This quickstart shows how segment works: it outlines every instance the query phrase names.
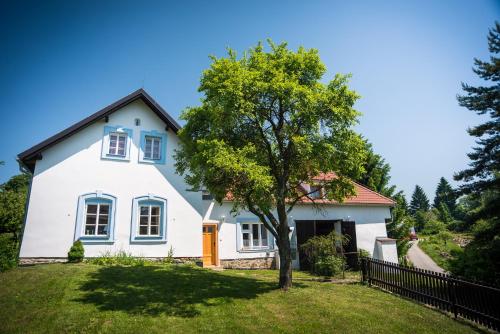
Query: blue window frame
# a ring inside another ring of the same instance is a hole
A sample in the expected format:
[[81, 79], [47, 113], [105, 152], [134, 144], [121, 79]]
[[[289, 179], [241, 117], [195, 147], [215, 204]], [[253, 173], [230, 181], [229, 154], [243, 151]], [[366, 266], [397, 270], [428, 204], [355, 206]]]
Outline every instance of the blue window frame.
[[104, 134], [102, 144], [102, 149], [101, 158], [106, 159], [129, 161], [130, 159], [130, 150], [132, 139], [133, 130], [129, 129], [119, 126], [104, 126]]
[[145, 242], [152, 243], [150, 242], [162, 243], [166, 242], [166, 228], [167, 216], [166, 212], [167, 208], [167, 200], [157, 196], [150, 195], [138, 197], [133, 199], [132, 208], [131, 241], [138, 243]]
[[116, 199], [113, 195], [103, 194], [100, 192], [81, 195], [78, 200], [77, 216], [76, 223], [74, 240], [80, 240], [85, 243], [114, 243], [114, 225], [116, 206]]
[[164, 164], [166, 160], [166, 155], [167, 135], [163, 133], [154, 130], [152, 131], [141, 131], [141, 135], [139, 157], [139, 162], [145, 163], [158, 164]]

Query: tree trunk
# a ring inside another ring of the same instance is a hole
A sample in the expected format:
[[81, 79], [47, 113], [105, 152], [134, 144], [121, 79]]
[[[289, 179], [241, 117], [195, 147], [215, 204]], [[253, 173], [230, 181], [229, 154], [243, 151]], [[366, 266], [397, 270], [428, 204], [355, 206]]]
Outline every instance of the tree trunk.
[[287, 223], [283, 224], [280, 224], [278, 231], [278, 237], [279, 237], [277, 241], [280, 259], [279, 287], [285, 291], [292, 287], [292, 273], [291, 252], [289, 236], [289, 228]]

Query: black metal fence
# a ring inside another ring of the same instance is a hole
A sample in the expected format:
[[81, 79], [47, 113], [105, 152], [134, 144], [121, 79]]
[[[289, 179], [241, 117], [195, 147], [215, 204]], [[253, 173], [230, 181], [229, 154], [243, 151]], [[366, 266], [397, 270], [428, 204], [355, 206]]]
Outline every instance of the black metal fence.
[[494, 330], [500, 331], [500, 289], [480, 283], [460, 279], [449, 275], [401, 265], [369, 258], [361, 258], [362, 281], [367, 283], [431, 306], [453, 313], [455, 317], [459, 316], [465, 318]]

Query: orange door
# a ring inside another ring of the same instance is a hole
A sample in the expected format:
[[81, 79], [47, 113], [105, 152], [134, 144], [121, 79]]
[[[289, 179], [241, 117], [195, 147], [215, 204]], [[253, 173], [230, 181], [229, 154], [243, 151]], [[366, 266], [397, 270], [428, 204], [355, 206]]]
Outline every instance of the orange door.
[[216, 234], [217, 230], [215, 225], [207, 225], [203, 227], [203, 266], [209, 266], [216, 265]]

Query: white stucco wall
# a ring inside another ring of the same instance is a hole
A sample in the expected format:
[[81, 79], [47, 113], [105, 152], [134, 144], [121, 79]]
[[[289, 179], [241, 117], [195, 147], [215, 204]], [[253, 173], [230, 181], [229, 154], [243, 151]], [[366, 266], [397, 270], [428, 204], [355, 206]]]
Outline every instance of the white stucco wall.
[[[289, 222], [290, 226], [295, 227], [295, 220], [346, 220], [355, 222], [358, 249], [368, 250], [374, 256], [376, 249], [376, 237], [387, 237], [385, 219], [391, 217], [389, 207], [375, 206], [333, 205], [326, 206], [319, 212], [310, 205], [297, 205], [293, 210], [289, 216]], [[237, 250], [236, 239], [236, 224], [238, 218], [256, 218], [251, 212], [240, 212], [236, 217], [231, 214], [231, 203], [223, 203], [222, 205], [214, 204], [211, 209], [209, 203], [205, 203], [205, 220], [220, 221], [219, 234], [220, 260], [265, 257], [273, 254], [273, 252], [242, 252]], [[296, 233], [293, 233], [291, 243], [296, 243]], [[294, 262], [294, 266], [298, 267], [298, 256]]]
[[[167, 132], [167, 158], [165, 164], [152, 164], [139, 163], [140, 132], [156, 130], [165, 134], [165, 124], [141, 101], [136, 101], [110, 115], [108, 122], [100, 121], [89, 126], [61, 142], [42, 152], [43, 158], [36, 163], [20, 254], [21, 258], [40, 257], [65, 257], [74, 240], [79, 196], [89, 193], [100, 192], [116, 197], [116, 204], [114, 244], [85, 244], [85, 253], [87, 257], [99, 256], [105, 252], [124, 250], [136, 256], [155, 257], [165, 257], [172, 246], [175, 257], [202, 257], [202, 221], [221, 222], [219, 232], [219, 258], [223, 260], [274, 256], [274, 251], [245, 252], [237, 251], [236, 218], [231, 213], [231, 203], [209, 205], [211, 201], [202, 201], [200, 192], [190, 192], [182, 177], [175, 173], [173, 154], [179, 140], [172, 130]], [[310, 205], [297, 205], [289, 217], [290, 226], [295, 226], [295, 220], [347, 220], [356, 222], [357, 247], [375, 254], [376, 237], [386, 237], [385, 219], [390, 217], [389, 207], [369, 206], [331, 205], [318, 212]], [[150, 194], [167, 199], [166, 243], [130, 243], [133, 198]], [[106, 160], [101, 158], [102, 143], [105, 126], [119, 126], [133, 130], [129, 161]], [[253, 213], [241, 212], [238, 218], [254, 218]], [[140, 126], [135, 125], [135, 118], [142, 120]], [[297, 242], [293, 233], [292, 244]], [[294, 265], [298, 267], [298, 255]]]
[[[166, 255], [171, 246], [175, 257], [200, 257], [202, 252], [202, 208], [201, 193], [188, 191], [182, 177], [175, 173], [173, 154], [179, 138], [170, 129], [167, 133], [167, 159], [164, 165], [138, 163], [141, 130], [165, 132], [165, 124], [141, 101], [136, 101], [110, 115], [108, 124], [102, 121], [93, 124], [43, 152], [43, 159], [37, 161], [33, 179], [27, 217], [20, 254], [21, 257], [65, 257], [74, 239], [78, 197], [83, 194], [99, 191], [116, 196], [115, 237], [116, 241], [113, 245], [95, 244], [85, 244], [85, 256], [97, 256], [107, 250], [115, 251], [124, 250], [138, 256], [156, 257]], [[130, 235], [132, 198], [151, 194], [167, 199], [167, 243], [153, 244], [130, 244]], [[102, 140], [105, 126], [119, 126], [134, 130], [129, 161], [117, 161], [101, 159]], [[139, 127], [133, 123], [137, 117], [142, 121]]]

